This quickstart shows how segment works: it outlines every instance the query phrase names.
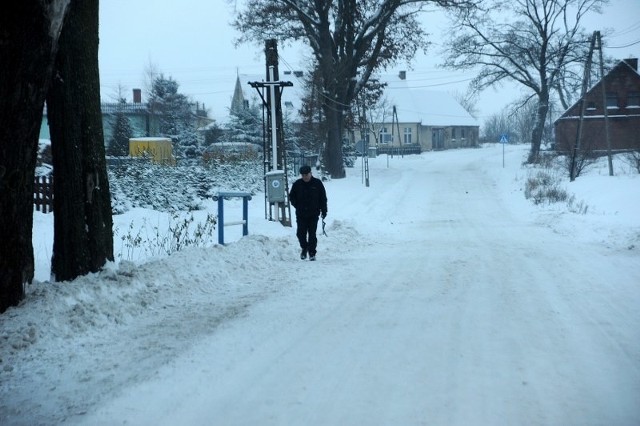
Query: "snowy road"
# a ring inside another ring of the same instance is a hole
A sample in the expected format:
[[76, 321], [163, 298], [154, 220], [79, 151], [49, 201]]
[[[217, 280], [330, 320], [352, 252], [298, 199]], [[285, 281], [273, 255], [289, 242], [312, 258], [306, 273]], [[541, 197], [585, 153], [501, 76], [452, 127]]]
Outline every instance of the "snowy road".
[[[347, 182], [336, 181], [328, 183], [331, 225], [328, 238], [321, 238], [317, 263], [280, 259], [277, 271], [253, 271], [248, 281], [263, 273], [277, 282], [241, 314], [219, 325], [149, 377], [100, 402], [88, 413], [68, 420], [77, 424], [202, 425], [631, 425], [640, 424], [640, 259], [636, 252], [613, 251], [596, 244], [582, 244], [538, 224], [512, 205], [507, 186], [486, 169], [500, 165], [494, 151], [466, 158], [449, 151], [404, 161], [400, 167], [376, 169], [370, 189], [346, 190]], [[296, 254], [293, 237], [273, 250]], [[376, 188], [376, 180], [394, 183]]]
[[[640, 421], [640, 231], [636, 218], [640, 197], [637, 179], [607, 179], [608, 202], [590, 205], [590, 215], [569, 214], [564, 207], [535, 208], [521, 193], [527, 173], [519, 166], [527, 147], [509, 147], [504, 169], [500, 147], [440, 152], [390, 159], [381, 156], [371, 161], [371, 186], [366, 189], [358, 175], [360, 164], [344, 179], [327, 182], [329, 200], [328, 237], [320, 236], [317, 262], [300, 261], [293, 229], [264, 220], [261, 196], [250, 201], [250, 235], [241, 239], [237, 228], [227, 231], [228, 246], [189, 249], [137, 265], [127, 261], [69, 283], [38, 282], [29, 287], [26, 303], [0, 316], [0, 424], [5, 425], [312, 425], [434, 425], [639, 425]], [[38, 247], [51, 247], [51, 217], [37, 214], [35, 235], [39, 236]], [[242, 204], [229, 201], [227, 217], [238, 217]], [[580, 178], [580, 185], [593, 193], [597, 179]], [[116, 218], [122, 228], [142, 212]], [[619, 197], [636, 202], [614, 204]], [[627, 184], [622, 195], [613, 191]]]

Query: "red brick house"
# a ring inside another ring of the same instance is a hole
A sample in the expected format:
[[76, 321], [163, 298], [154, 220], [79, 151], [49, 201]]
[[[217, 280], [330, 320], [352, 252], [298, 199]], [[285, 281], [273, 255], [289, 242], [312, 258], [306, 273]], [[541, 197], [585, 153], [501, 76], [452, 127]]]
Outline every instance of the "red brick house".
[[[638, 58], [632, 58], [621, 61], [585, 94], [585, 111], [582, 130], [581, 149], [592, 151], [597, 154], [606, 154], [607, 148], [603, 102], [602, 85], [604, 81], [606, 94], [606, 105], [609, 124], [609, 135], [612, 152], [617, 152], [633, 150], [640, 150], [640, 75], [638, 71]], [[581, 104], [579, 100], [555, 121], [555, 131], [556, 151], [567, 152], [572, 149], [576, 141], [578, 124], [580, 117]]]

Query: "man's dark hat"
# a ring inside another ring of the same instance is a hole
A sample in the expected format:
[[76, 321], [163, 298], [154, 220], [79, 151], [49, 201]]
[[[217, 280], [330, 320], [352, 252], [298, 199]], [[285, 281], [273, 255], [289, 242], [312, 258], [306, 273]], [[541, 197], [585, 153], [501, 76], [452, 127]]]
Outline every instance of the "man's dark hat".
[[299, 168], [300, 174], [307, 174], [311, 172], [311, 170], [310, 166], [306, 165], [304, 165]]

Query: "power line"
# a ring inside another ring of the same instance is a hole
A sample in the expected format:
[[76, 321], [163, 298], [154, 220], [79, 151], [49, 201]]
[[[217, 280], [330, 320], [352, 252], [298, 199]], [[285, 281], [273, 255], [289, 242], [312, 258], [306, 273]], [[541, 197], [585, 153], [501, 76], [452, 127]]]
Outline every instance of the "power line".
[[614, 38], [623, 36], [627, 34], [635, 32], [640, 29], [640, 21], [635, 23], [624, 29], [618, 31], [614, 30], [613, 31], [609, 38]]
[[630, 47], [635, 45], [640, 44], [640, 40], [637, 40], [635, 41], [625, 45], [617, 46], [606, 46], [607, 48], [612, 49], [617, 49]]

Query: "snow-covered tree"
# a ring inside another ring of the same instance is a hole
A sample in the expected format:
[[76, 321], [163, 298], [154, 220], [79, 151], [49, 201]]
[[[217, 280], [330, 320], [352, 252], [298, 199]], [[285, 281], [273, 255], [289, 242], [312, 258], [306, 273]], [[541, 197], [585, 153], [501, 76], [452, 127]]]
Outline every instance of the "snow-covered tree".
[[128, 155], [129, 149], [129, 139], [133, 136], [133, 131], [129, 119], [124, 112], [126, 101], [123, 97], [118, 101], [118, 106], [115, 114], [115, 121], [113, 127], [112, 137], [108, 143], [107, 154], [113, 156], [124, 156]]
[[215, 120], [210, 124], [208, 125], [204, 131], [204, 146], [206, 147], [221, 140], [224, 133], [224, 131]]
[[200, 145], [196, 127], [196, 118], [193, 110], [192, 105], [187, 96], [178, 92], [179, 84], [170, 77], [167, 78], [161, 73], [153, 82], [152, 90], [149, 97], [149, 108], [151, 113], [158, 117], [159, 122], [160, 136], [169, 137], [172, 139], [178, 157], [192, 157], [200, 154]]
[[225, 127], [226, 130], [224, 138], [224, 142], [238, 142], [251, 143], [257, 145], [262, 146], [263, 142], [263, 130], [261, 112], [260, 106], [255, 101], [252, 104], [244, 108], [234, 110], [230, 112], [229, 121]]
[[244, 2], [245, 8], [238, 15], [234, 24], [241, 34], [241, 41], [263, 41], [270, 38], [282, 40], [302, 40], [308, 44], [318, 65], [321, 81], [324, 119], [327, 125], [325, 156], [327, 170], [333, 178], [345, 178], [342, 151], [344, 118], [360, 91], [374, 71], [382, 69], [400, 61], [410, 61], [416, 52], [428, 46], [427, 35], [419, 23], [418, 16], [425, 6], [457, 6], [468, 5], [474, 1], [466, 0], [376, 0], [372, 1], [354, 0], [251, 0]]

